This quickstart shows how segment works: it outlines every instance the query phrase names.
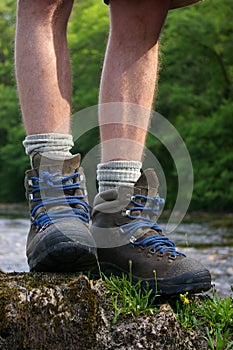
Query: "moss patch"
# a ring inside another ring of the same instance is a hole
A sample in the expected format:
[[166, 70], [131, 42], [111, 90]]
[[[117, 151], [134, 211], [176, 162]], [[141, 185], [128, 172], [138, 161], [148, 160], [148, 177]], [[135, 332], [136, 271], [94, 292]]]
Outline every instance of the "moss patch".
[[69, 346], [69, 349], [77, 349], [77, 344], [79, 344], [81, 349], [91, 349], [95, 347], [96, 339], [95, 335], [98, 324], [97, 301], [95, 292], [87, 278], [83, 276], [46, 274], [19, 274], [17, 275], [1, 275], [0, 280], [1, 294], [0, 337], [6, 349], [52, 349], [53, 346], [57, 349], [64, 349], [64, 345]]
[[182, 327], [170, 305], [163, 303], [156, 305], [156, 310], [154, 314], [127, 315], [121, 314], [116, 324], [111, 323], [115, 313], [110, 304], [109, 293], [103, 280], [91, 281], [87, 277], [74, 274], [24, 273], [17, 274], [0, 274], [0, 349], [8, 350], [38, 350], [42, 349], [49, 350], [71, 349], [80, 350], [93, 349], [97, 350], [118, 349], [124, 350], [147, 349], [181, 350], [207, 349], [207, 343], [203, 336], [203, 327], [195, 329], [189, 329]]

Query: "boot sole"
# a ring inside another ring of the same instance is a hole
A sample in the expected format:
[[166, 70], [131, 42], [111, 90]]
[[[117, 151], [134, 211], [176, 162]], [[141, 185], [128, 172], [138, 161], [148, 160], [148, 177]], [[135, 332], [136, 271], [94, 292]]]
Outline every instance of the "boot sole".
[[32, 251], [33, 252], [28, 254], [28, 263], [31, 271], [40, 272], [77, 272], [85, 274], [91, 273], [92, 270], [96, 270], [97, 264], [96, 250], [94, 247], [90, 247], [71, 240], [69, 238], [58, 232], [57, 232], [43, 236], [40, 240], [36, 242], [35, 247]]
[[[132, 280], [134, 284], [140, 281], [142, 286], [153, 290], [155, 294], [160, 295], [174, 295], [183, 293], [187, 292], [192, 293], [199, 293], [207, 291], [211, 288], [211, 276], [207, 269], [191, 271], [185, 273], [178, 276], [167, 278], [163, 278], [141, 279], [134, 275], [132, 275]], [[105, 276], [109, 277], [113, 275], [120, 277], [124, 274], [129, 275], [128, 271], [119, 270], [118, 266], [108, 263], [101, 262], [100, 265], [100, 269]]]

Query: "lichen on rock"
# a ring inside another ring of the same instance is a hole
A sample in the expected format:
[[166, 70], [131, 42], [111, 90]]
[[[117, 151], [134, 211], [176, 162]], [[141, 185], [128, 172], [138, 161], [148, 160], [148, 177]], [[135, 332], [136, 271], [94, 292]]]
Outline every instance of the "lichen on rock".
[[74, 349], [78, 350], [93, 349], [97, 350], [118, 349], [168, 349], [182, 349], [186, 350], [207, 349], [206, 343], [200, 335], [196, 332], [182, 328], [178, 322], [172, 309], [168, 304], [161, 305], [159, 312], [153, 315], [142, 315], [135, 317], [131, 315], [122, 315], [114, 326], [111, 322], [114, 312], [109, 304], [107, 290], [102, 280], [93, 281], [84, 276], [72, 274], [28, 273], [0, 274], [0, 348], [5, 350], [54, 349], [58, 350], [66, 348], [70, 350]]

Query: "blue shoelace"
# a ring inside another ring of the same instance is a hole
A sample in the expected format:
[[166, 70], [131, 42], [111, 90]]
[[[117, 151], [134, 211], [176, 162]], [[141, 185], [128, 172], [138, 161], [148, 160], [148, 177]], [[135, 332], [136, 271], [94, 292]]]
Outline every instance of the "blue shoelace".
[[[30, 198], [32, 202], [37, 203], [31, 212], [32, 225], [34, 225], [42, 229], [52, 224], [66, 220], [81, 220], [86, 223], [89, 221], [89, 205], [83, 200], [87, 195], [78, 196], [70, 195], [65, 195], [64, 191], [80, 189], [86, 191], [81, 185], [83, 181], [82, 179], [75, 183], [67, 183], [67, 181], [72, 180], [75, 176], [80, 176], [80, 172], [76, 172], [63, 178], [61, 172], [56, 173], [52, 174], [48, 172], [42, 172], [41, 178], [35, 177], [31, 177], [30, 182], [31, 187], [32, 185], [32, 190], [30, 194]], [[55, 210], [48, 213], [44, 212], [40, 214], [35, 218], [34, 217], [38, 209], [46, 205], [65, 206], [68, 208], [57, 210]], [[35, 193], [48, 190], [52, 190], [56, 193], [55, 197], [34, 198]], [[85, 208], [85, 210], [74, 207], [77, 205], [80, 205]]]
[[[134, 233], [139, 229], [144, 229], [149, 228], [157, 232], [162, 232], [162, 230], [156, 222], [152, 221], [151, 216], [157, 216], [161, 208], [164, 204], [164, 199], [158, 196], [154, 197], [149, 197], [141, 195], [136, 195], [131, 198], [131, 203], [135, 206], [125, 211], [124, 215], [133, 220], [132, 222], [125, 224], [121, 225], [122, 233], [125, 234], [129, 234], [129, 241], [136, 246], [141, 246], [143, 247], [150, 246], [150, 251], [154, 252], [156, 251], [162, 254], [165, 252], [170, 252], [172, 257], [179, 256], [185, 256], [185, 254], [176, 251], [176, 247], [173, 241], [171, 241], [168, 237], [157, 234], [147, 237], [139, 241], [134, 237]], [[134, 211], [141, 211], [142, 216], [132, 215]], [[146, 205], [141, 204], [136, 200], [142, 200], [146, 202]]]

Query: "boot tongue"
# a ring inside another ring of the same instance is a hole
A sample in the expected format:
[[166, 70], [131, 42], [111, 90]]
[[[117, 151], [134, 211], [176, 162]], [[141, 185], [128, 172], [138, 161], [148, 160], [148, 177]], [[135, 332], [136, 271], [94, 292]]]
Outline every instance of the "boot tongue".
[[139, 194], [145, 196], [152, 197], [154, 197], [158, 194], [158, 190], [159, 184], [158, 178], [154, 170], [155, 169], [150, 168], [145, 170], [137, 181], [134, 186], [134, 194]]
[[74, 173], [77, 168], [79, 167], [80, 163], [80, 155], [78, 154], [70, 157], [64, 158], [49, 155], [45, 155], [35, 154], [32, 160], [32, 164], [34, 169], [39, 173], [43, 172], [56, 173], [61, 171], [64, 176]]
[[[44, 189], [44, 196], [49, 197], [57, 197], [63, 195], [59, 192], [56, 192], [53, 187], [49, 187], [51, 182], [56, 181], [56, 185], [61, 184], [62, 178], [64, 178], [75, 173], [79, 173], [75, 178], [71, 176], [70, 178], [66, 179], [65, 184], [68, 185], [73, 185], [77, 181], [81, 181], [82, 185], [81, 187], [74, 190], [72, 188], [64, 190], [64, 195], [74, 196], [72, 195], [81, 196], [85, 196], [82, 201], [87, 202], [86, 193], [85, 177], [83, 171], [83, 170], [80, 166], [80, 161], [81, 159], [80, 154], [73, 155], [66, 157], [61, 157], [54, 155], [45, 154], [41, 155], [39, 154], [35, 154], [32, 160], [32, 164], [34, 169], [39, 178], [43, 179], [45, 183], [49, 184], [48, 188]], [[79, 204], [75, 207], [83, 210], [83, 205]], [[67, 205], [55, 207], [61, 209], [66, 209]], [[54, 210], [54, 206], [52, 206], [51, 210]], [[52, 175], [52, 177], [49, 176]], [[50, 209], [47, 210], [50, 211]]]
[[[154, 170], [155, 169], [150, 168], [145, 170], [135, 184], [134, 189], [134, 194], [139, 194], [144, 196], [153, 198], [154, 197], [158, 195], [158, 191], [159, 183], [158, 178]], [[162, 232], [158, 232], [153, 229], [148, 227], [149, 228], [145, 228], [139, 229], [137, 231], [136, 237], [137, 235], [137, 241], [140, 241], [146, 238], [156, 234], [163, 235]], [[152, 221], [156, 221], [157, 217], [158, 216], [151, 217]], [[134, 212], [134, 215], [136, 215], [136, 212]], [[138, 214], [141, 215], [141, 213]]]

